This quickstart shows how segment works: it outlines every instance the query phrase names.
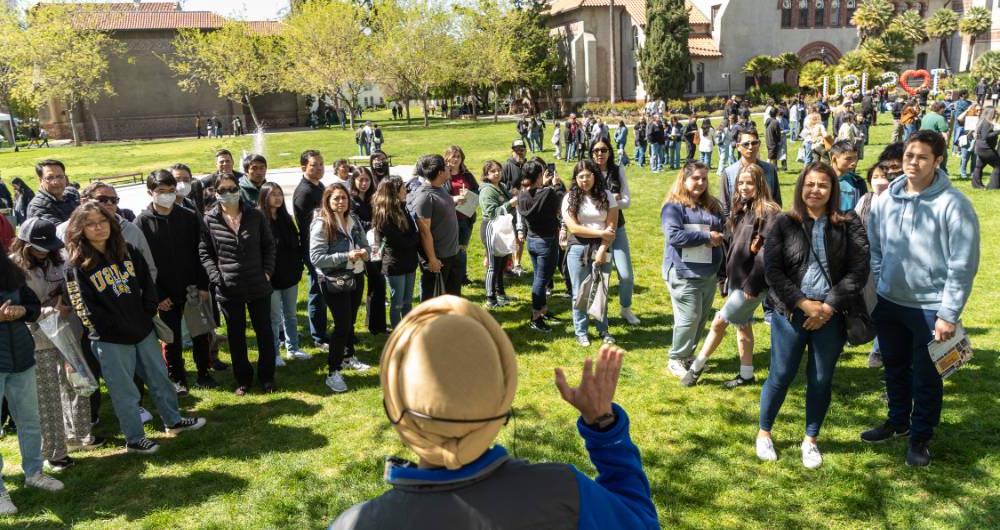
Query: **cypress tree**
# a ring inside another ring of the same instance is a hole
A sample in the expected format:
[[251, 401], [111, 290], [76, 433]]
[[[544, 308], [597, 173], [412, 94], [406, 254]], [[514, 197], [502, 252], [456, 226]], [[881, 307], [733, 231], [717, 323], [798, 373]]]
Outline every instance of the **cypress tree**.
[[688, 45], [690, 30], [688, 15], [684, 0], [647, 0], [645, 42], [639, 54], [640, 62], [640, 73], [648, 98], [675, 98], [683, 96], [694, 77]]

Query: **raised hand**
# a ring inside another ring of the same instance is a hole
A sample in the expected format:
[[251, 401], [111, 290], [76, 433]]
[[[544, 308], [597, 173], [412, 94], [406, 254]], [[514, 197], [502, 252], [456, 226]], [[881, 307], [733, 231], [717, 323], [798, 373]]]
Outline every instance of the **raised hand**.
[[563, 399], [579, 411], [585, 423], [594, 423], [597, 418], [612, 412], [612, 404], [618, 381], [625, 351], [617, 346], [603, 344], [599, 350], [596, 363], [590, 358], [585, 359], [580, 385], [572, 388], [567, 382], [562, 368], [555, 368], [555, 383]]

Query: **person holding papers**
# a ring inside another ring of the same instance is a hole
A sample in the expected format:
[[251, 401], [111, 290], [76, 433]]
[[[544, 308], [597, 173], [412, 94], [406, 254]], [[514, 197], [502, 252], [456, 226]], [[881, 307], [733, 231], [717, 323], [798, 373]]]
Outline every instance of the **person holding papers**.
[[664, 251], [661, 271], [670, 291], [674, 320], [672, 344], [669, 353], [668, 370], [679, 379], [685, 375], [693, 359], [693, 353], [708, 320], [716, 290], [717, 276], [723, 261], [724, 222], [721, 203], [713, 197], [708, 189], [708, 166], [700, 162], [689, 162], [684, 166], [666, 197], [661, 212], [661, 226], [665, 236]]

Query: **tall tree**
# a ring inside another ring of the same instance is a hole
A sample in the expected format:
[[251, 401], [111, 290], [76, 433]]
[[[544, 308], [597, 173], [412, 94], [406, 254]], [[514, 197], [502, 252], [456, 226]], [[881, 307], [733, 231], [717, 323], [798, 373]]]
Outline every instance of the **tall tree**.
[[34, 96], [44, 99], [52, 99], [64, 102], [67, 108], [74, 145], [78, 145], [79, 137], [74, 113], [81, 104], [93, 103], [103, 97], [116, 95], [108, 77], [109, 55], [121, 53], [125, 47], [105, 33], [91, 29], [87, 22], [93, 14], [86, 6], [66, 4], [45, 4], [29, 11], [25, 42], [33, 44], [30, 56], [33, 69], [32, 80]]
[[172, 54], [158, 55], [179, 78], [178, 85], [184, 91], [195, 93], [202, 83], [214, 88], [219, 96], [244, 106], [248, 109], [256, 128], [260, 130], [261, 124], [252, 102], [252, 98], [281, 90], [285, 72], [289, 66], [279, 35], [261, 32], [240, 21], [226, 21], [220, 29], [208, 31], [197, 29], [180, 29], [177, 36], [172, 42], [174, 50]]
[[969, 36], [969, 52], [964, 71], [970, 70], [974, 59], [976, 41], [978, 36], [990, 30], [992, 23], [992, 16], [990, 10], [984, 7], [972, 7], [966, 11], [959, 24], [959, 30], [963, 36]]
[[285, 71], [284, 84], [291, 91], [299, 93], [332, 96], [347, 108], [351, 127], [354, 128], [354, 117], [358, 109], [360, 94], [372, 80], [369, 58], [371, 54], [371, 30], [368, 25], [369, 12], [365, 7], [349, 0], [313, 0], [304, 3], [287, 19], [282, 34], [284, 52], [289, 57], [290, 67]]
[[858, 5], [852, 17], [851, 22], [857, 29], [858, 36], [859, 40], [858, 45], [858, 50], [871, 37], [879, 35], [888, 27], [892, 20], [895, 13], [895, 6], [888, 0], [862, 0]]
[[758, 55], [750, 58], [743, 66], [743, 72], [752, 76], [756, 87], [760, 88], [761, 84], [761, 80], [765, 78], [769, 80], [774, 70], [781, 68], [778, 62], [774, 57], [766, 55]]
[[688, 44], [690, 29], [688, 14], [684, 0], [648, 0], [646, 10], [647, 25], [645, 42], [639, 53], [640, 64], [639, 71], [647, 94], [653, 98], [677, 98], [683, 95], [694, 78]]
[[1000, 51], [988, 51], [980, 56], [976, 61], [974, 66], [971, 72], [975, 78], [981, 78], [993, 83], [1000, 81]]
[[[17, 150], [16, 137], [16, 127], [14, 119], [18, 98], [32, 95], [30, 79], [31, 67], [31, 61], [28, 53], [29, 49], [23, 45], [25, 41], [25, 29], [18, 17], [17, 12], [11, 9], [0, 8], [0, 106], [8, 110], [8, 122], [10, 133], [9, 144]], [[27, 87], [27, 95], [21, 92]]]
[[525, 90], [533, 111], [537, 111], [537, 100], [543, 94], [551, 95], [553, 85], [564, 85], [568, 79], [568, 67], [559, 53], [559, 37], [551, 33], [549, 25], [549, 4], [544, 0], [521, 0], [519, 9], [513, 11], [512, 26], [508, 29], [516, 38], [514, 42], [514, 54], [519, 59], [517, 80]]
[[814, 60], [803, 65], [799, 71], [798, 85], [802, 88], [811, 89], [817, 91], [821, 89], [823, 85], [823, 77], [830, 77], [830, 68], [820, 60]]
[[929, 37], [939, 40], [940, 45], [939, 52], [939, 63], [943, 63], [947, 69], [951, 67], [950, 56], [950, 51], [948, 48], [948, 43], [958, 31], [960, 18], [957, 12], [949, 7], [944, 7], [934, 12], [926, 22], [926, 29]]
[[463, 16], [461, 45], [462, 55], [462, 63], [466, 65], [469, 80], [469, 85], [472, 90], [473, 114], [477, 114], [475, 88], [479, 86], [488, 88], [494, 93], [494, 122], [498, 121], [500, 86], [518, 79], [522, 57], [523, 48], [516, 46], [516, 40], [520, 37], [510, 30], [515, 15], [510, 6], [499, 0], [480, 0], [475, 8], [459, 8]]

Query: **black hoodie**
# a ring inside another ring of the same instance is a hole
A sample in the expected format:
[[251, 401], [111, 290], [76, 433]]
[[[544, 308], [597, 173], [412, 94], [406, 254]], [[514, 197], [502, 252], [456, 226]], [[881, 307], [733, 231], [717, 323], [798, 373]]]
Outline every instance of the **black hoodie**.
[[90, 340], [127, 345], [137, 344], [147, 337], [153, 330], [152, 318], [155, 314], [159, 299], [155, 284], [144, 259], [139, 251], [129, 245], [125, 259], [117, 263], [102, 256], [94, 268], [84, 269], [70, 265], [66, 267], [67, 298], [88, 330]]
[[517, 211], [527, 223], [529, 236], [544, 238], [558, 237], [560, 222], [559, 216], [564, 193], [559, 188], [548, 186], [539, 188], [531, 188], [518, 194], [517, 205]]
[[196, 285], [199, 290], [207, 291], [209, 284], [208, 276], [200, 261], [199, 244], [201, 239], [202, 227], [197, 214], [186, 208], [175, 205], [167, 215], [162, 215], [156, 212], [154, 207], [151, 203], [137, 218], [136, 223], [142, 231], [147, 240], [158, 272], [156, 280], [157, 290], [162, 298], [169, 298], [175, 304], [184, 303], [187, 295], [187, 286]]

